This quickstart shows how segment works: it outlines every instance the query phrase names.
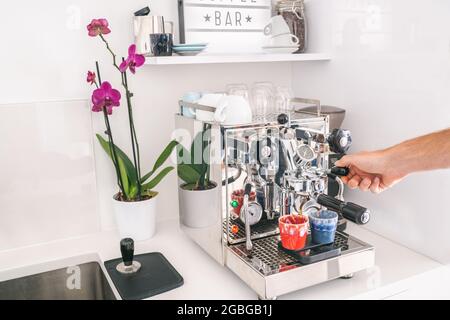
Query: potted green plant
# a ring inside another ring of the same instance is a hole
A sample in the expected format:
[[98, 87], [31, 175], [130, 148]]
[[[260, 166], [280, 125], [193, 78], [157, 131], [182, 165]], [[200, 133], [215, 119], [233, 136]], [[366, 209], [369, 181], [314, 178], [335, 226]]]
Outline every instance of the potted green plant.
[[181, 221], [183, 225], [193, 228], [201, 228], [209, 226], [216, 221], [220, 208], [218, 198], [219, 189], [217, 183], [210, 180], [210, 158], [211, 136], [211, 125], [204, 123], [203, 130], [198, 133], [193, 140], [189, 151], [179, 143], [177, 147], [178, 164], [177, 169], [179, 178], [184, 182], [179, 187], [179, 206]]
[[110, 83], [101, 79], [99, 65], [96, 61], [96, 72], [88, 71], [87, 82], [96, 87], [92, 94], [92, 111], [103, 113], [106, 129], [106, 139], [98, 133], [96, 136], [101, 146], [112, 161], [115, 171], [119, 191], [113, 197], [113, 207], [119, 232], [122, 238], [130, 237], [137, 241], [149, 239], [155, 234], [156, 218], [156, 200], [158, 193], [153, 189], [175, 168], [171, 166], [162, 167], [178, 143], [174, 141], [170, 142], [159, 156], [150, 171], [146, 175], [141, 175], [141, 167], [139, 146], [133, 116], [132, 99], [133, 95], [128, 85], [128, 70], [134, 75], [137, 68], [145, 64], [145, 57], [136, 53], [136, 46], [133, 44], [129, 46], [127, 59], [122, 58], [120, 65], [116, 62], [116, 55], [104, 37], [111, 32], [107, 19], [94, 19], [87, 27], [89, 36], [100, 38], [111, 55], [114, 68], [120, 73], [120, 80], [125, 93], [128, 115], [132, 154], [132, 159], [114, 143], [114, 139], [110, 121], [114, 108], [120, 106], [122, 96], [120, 92], [112, 87]]

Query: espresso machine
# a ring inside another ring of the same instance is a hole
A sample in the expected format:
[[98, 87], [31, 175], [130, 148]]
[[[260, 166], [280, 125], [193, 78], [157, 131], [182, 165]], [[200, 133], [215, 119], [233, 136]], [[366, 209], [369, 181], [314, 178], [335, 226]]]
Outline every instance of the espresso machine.
[[[312, 210], [327, 208], [340, 214], [341, 218], [362, 225], [370, 221], [370, 211], [357, 204], [346, 202], [343, 197], [344, 186], [339, 177], [349, 174], [347, 168], [329, 167], [329, 155], [347, 147], [339, 137], [344, 133], [336, 129], [330, 132], [329, 117], [321, 114], [319, 109], [317, 114], [296, 113], [267, 115], [263, 118], [254, 117], [252, 123], [232, 126], [210, 122], [210, 169], [211, 180], [217, 184], [218, 191], [209, 200], [217, 202], [217, 212], [203, 210], [200, 203], [195, 217], [201, 217], [198, 226], [183, 224], [184, 219], [180, 217], [180, 228], [206, 252], [221, 264], [230, 269], [255, 291], [259, 299], [273, 299], [279, 296], [337, 278], [350, 278], [356, 272], [369, 268], [374, 265], [375, 252], [374, 247], [338, 229], [334, 243], [330, 250], [321, 248], [302, 251], [299, 256], [294, 256], [281, 248], [278, 221], [280, 216], [291, 214], [307, 214]], [[183, 115], [185, 108], [214, 113], [214, 108], [180, 101], [181, 111], [176, 116], [176, 137], [183, 144], [190, 145], [189, 137], [193, 137], [204, 128], [205, 123]], [[339, 193], [334, 197], [328, 195], [328, 183], [331, 178], [339, 185]], [[307, 102], [312, 100], [295, 98], [292, 103]]]

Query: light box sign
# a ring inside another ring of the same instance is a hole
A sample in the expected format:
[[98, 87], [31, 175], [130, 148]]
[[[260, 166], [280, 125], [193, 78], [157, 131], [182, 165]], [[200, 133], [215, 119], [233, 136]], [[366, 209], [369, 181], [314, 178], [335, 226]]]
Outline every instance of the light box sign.
[[271, 15], [271, 0], [179, 0], [180, 36], [181, 43], [205, 42], [209, 44], [210, 49], [225, 48], [229, 45], [233, 45], [233, 48], [228, 47], [228, 52], [248, 51], [251, 47], [259, 49], [262, 45], [264, 27], [269, 22]]

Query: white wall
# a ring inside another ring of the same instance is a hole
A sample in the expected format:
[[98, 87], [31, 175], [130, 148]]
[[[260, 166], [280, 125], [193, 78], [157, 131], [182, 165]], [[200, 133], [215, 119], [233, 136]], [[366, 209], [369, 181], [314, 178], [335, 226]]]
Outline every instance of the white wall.
[[[17, 0], [0, 6], [0, 31], [2, 71], [0, 78], [0, 131], [2, 138], [0, 145], [0, 170], [2, 181], [0, 185], [0, 250], [8, 249], [66, 237], [72, 237], [114, 227], [110, 199], [115, 189], [111, 164], [96, 143], [92, 143], [93, 132], [104, 132], [102, 118], [99, 114], [93, 114], [93, 131], [87, 102], [73, 99], [90, 99], [90, 89], [85, 82], [86, 70], [93, 69], [95, 58], [101, 61], [103, 80], [108, 80], [118, 87], [118, 76], [110, 65], [111, 59], [99, 40], [87, 37], [86, 26], [93, 17], [106, 17], [109, 21], [113, 32], [107, 37], [118, 54], [125, 55], [128, 46], [132, 41], [132, 13], [149, 2], [142, 0], [117, 1], [95, 0], [43, 0], [35, 1]], [[177, 111], [177, 99], [187, 90], [223, 90], [227, 83], [263, 81], [270, 80], [281, 85], [291, 85], [291, 67], [289, 63], [272, 64], [220, 65], [143, 67], [130, 81], [135, 95], [134, 101], [136, 124], [141, 146], [143, 171], [150, 168], [158, 154], [169, 140], [174, 126], [173, 114]], [[159, 186], [159, 219], [174, 217], [178, 214], [176, 178], [173, 174]], [[129, 138], [125, 109], [123, 105], [113, 116], [113, 128], [117, 144], [127, 147]], [[153, 14], [161, 14], [176, 22], [177, 18], [177, 1], [151, 0]], [[50, 100], [54, 103], [36, 103]], [[96, 157], [94, 163], [93, 144]]]
[[[125, 54], [128, 45], [132, 40], [131, 12], [147, 4], [142, 0], [122, 1], [19, 0], [0, 6], [0, 27], [2, 74], [0, 78], [0, 171], [2, 179], [0, 190], [0, 250], [89, 233], [114, 227], [109, 200], [114, 190], [114, 178], [110, 163], [90, 137], [104, 128], [99, 114], [93, 114], [94, 128], [91, 133], [90, 113], [85, 101], [67, 101], [71, 99], [89, 99], [91, 89], [85, 83], [85, 71], [92, 68], [95, 58], [102, 62], [103, 77], [118, 86], [117, 76], [109, 66], [110, 58], [98, 41], [86, 36], [85, 26], [92, 17], [107, 17], [114, 32], [108, 37], [118, 52]], [[279, 84], [290, 85], [292, 73], [297, 95], [322, 99], [324, 103], [340, 106], [349, 110], [345, 125], [353, 130], [355, 143], [353, 151], [381, 148], [410, 137], [449, 126], [450, 114], [449, 98], [450, 72], [450, 2], [445, 0], [422, 1], [412, 0], [310, 0], [308, 4], [310, 25], [310, 51], [316, 51], [329, 43], [334, 56], [332, 62], [296, 63], [292, 71], [290, 63], [268, 64], [178, 66], [143, 67], [131, 81], [135, 96], [136, 124], [142, 147], [144, 169], [148, 169], [155, 157], [167, 142], [172, 131], [177, 98], [187, 90], [222, 90], [226, 83], [271, 80]], [[450, 261], [450, 209], [436, 199], [445, 199], [450, 191], [450, 171], [417, 174], [379, 197], [352, 191], [349, 199], [365, 204], [375, 212], [369, 228], [442, 261]], [[176, 179], [173, 175], [159, 186], [159, 220], [177, 215]], [[126, 145], [128, 141], [125, 109], [121, 108], [114, 115], [113, 124], [118, 144]], [[176, 1], [152, 0], [153, 12], [177, 21]], [[94, 164], [92, 145], [96, 148], [96, 160]], [[53, 99], [55, 103], [36, 103]]]
[[[423, 1], [413, 0], [310, 0], [308, 8], [311, 34], [320, 35], [320, 39], [313, 37], [313, 47], [330, 32], [330, 41], [333, 60], [326, 64], [303, 63], [295, 65], [293, 82], [297, 95], [322, 99], [323, 103], [339, 106], [348, 110], [348, 116], [344, 125], [352, 130], [354, 139], [352, 152], [382, 148], [422, 134], [450, 127], [450, 1], [444, 0]], [[413, 175], [397, 186], [381, 195], [363, 194], [357, 191], [350, 192], [349, 199], [366, 205], [373, 210], [373, 219], [368, 228], [443, 262], [450, 262], [450, 209], [445, 203], [450, 194], [450, 170]]]

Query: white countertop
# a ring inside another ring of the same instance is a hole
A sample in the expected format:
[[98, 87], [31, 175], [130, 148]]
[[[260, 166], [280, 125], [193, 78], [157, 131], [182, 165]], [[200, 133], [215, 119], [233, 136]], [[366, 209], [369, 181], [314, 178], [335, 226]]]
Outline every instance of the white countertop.
[[[358, 273], [350, 280], [339, 279], [279, 297], [279, 299], [429, 299], [433, 298], [450, 299], [450, 278], [450, 268], [362, 228], [350, 224], [347, 232], [376, 247], [376, 267]], [[157, 296], [152, 299], [256, 299], [257, 295], [231, 271], [217, 263], [180, 231], [177, 220], [159, 222], [156, 236], [148, 241], [136, 243], [136, 254], [151, 252], [162, 252], [184, 278], [184, 286]], [[120, 239], [116, 231], [111, 231], [12, 250], [0, 252], [0, 280], [14, 273], [15, 269], [97, 252], [103, 262], [120, 256], [119, 243]]]

